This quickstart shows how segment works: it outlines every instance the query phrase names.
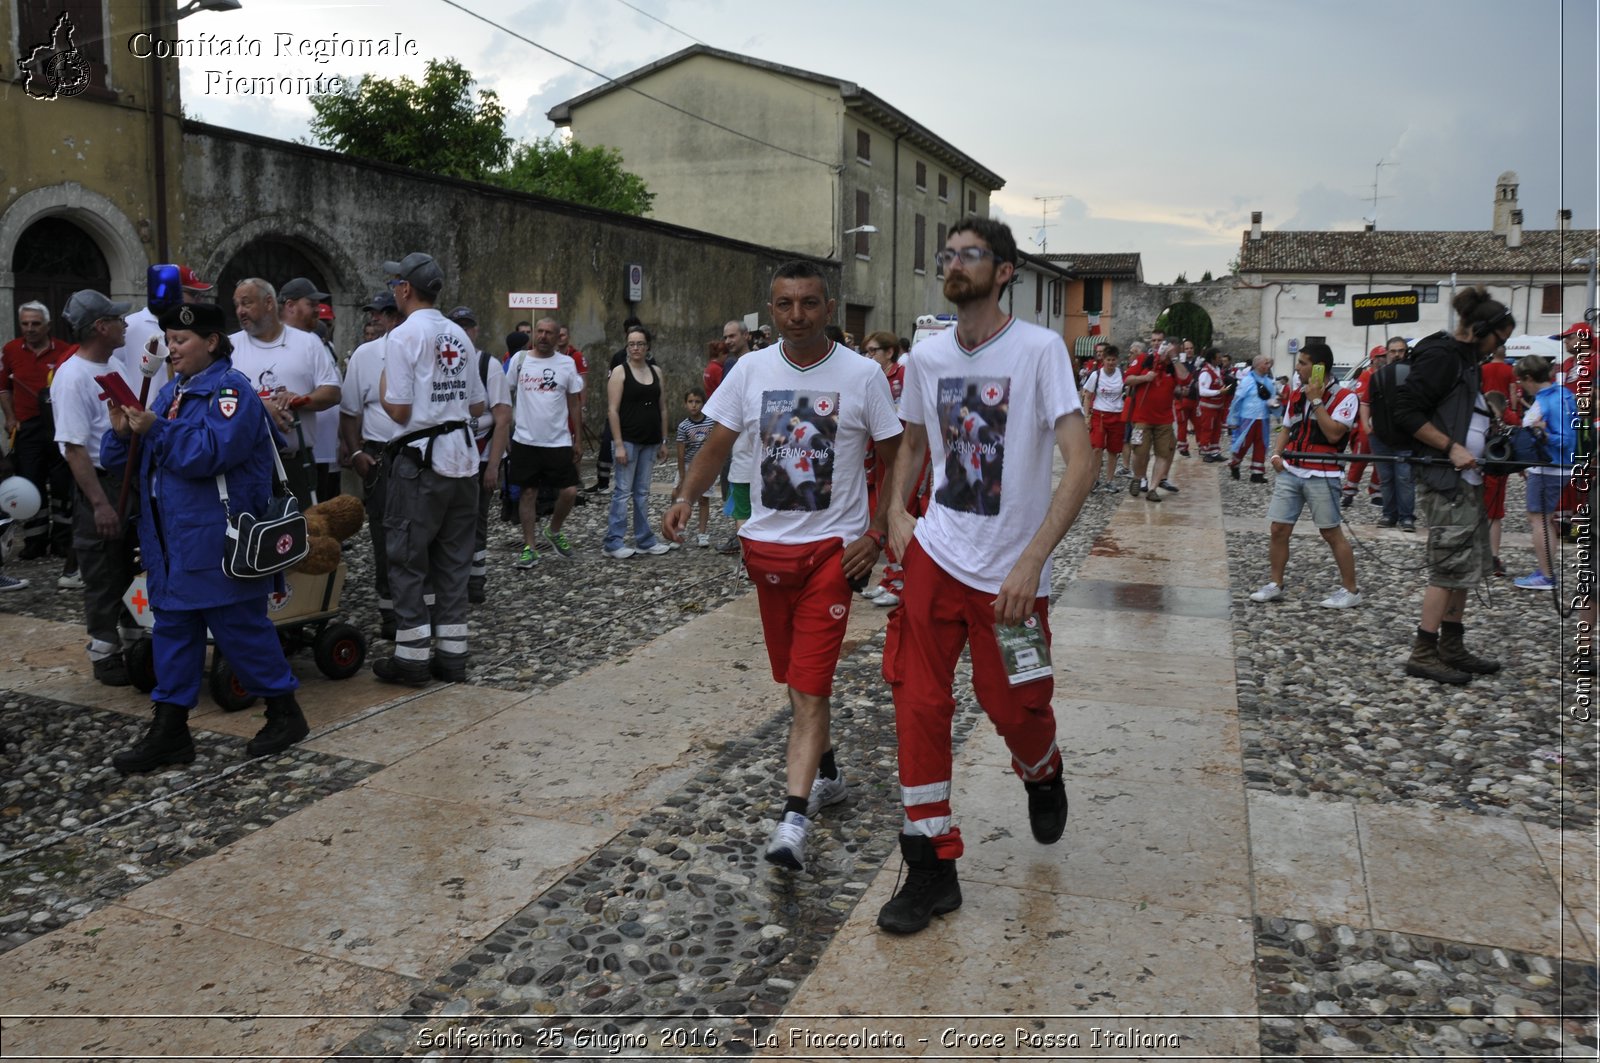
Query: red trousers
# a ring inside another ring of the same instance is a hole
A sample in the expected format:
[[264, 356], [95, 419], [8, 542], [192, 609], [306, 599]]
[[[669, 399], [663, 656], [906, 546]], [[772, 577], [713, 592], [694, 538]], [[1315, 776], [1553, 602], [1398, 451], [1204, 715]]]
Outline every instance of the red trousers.
[[1265, 460], [1268, 444], [1268, 422], [1264, 419], [1247, 422], [1241, 428], [1243, 435], [1235, 438], [1233, 445], [1233, 454], [1229, 464], [1235, 467], [1241, 464], [1247, 451], [1251, 453], [1251, 474], [1260, 474], [1265, 472]]
[[1177, 441], [1180, 447], [1187, 448], [1189, 434], [1187, 429], [1191, 422], [1194, 426], [1197, 445], [1200, 441], [1200, 423], [1198, 413], [1198, 401], [1194, 399], [1183, 399], [1175, 403], [1175, 421]]
[[1203, 401], [1197, 407], [1196, 416], [1198, 444], [1203, 452], [1209, 454], [1220, 453], [1219, 446], [1220, 433], [1226, 410], [1224, 405], [1210, 406]]
[[[1061, 758], [1055, 742], [1056, 726], [1052, 705], [1052, 676], [1014, 687], [1009, 684], [994, 631], [993, 595], [976, 590], [947, 575], [914, 540], [905, 556], [905, 587], [901, 604], [890, 616], [882, 670], [892, 689], [895, 704], [900, 782], [905, 815], [904, 834], [931, 837], [939, 859], [956, 859], [963, 853], [963, 843], [951, 811], [953, 692], [955, 670], [963, 645], [969, 645], [976, 698], [1011, 751], [1013, 771], [1026, 782], [1049, 778], [1060, 768]], [[1040, 597], [1034, 605], [1049, 643], [1048, 598]]]

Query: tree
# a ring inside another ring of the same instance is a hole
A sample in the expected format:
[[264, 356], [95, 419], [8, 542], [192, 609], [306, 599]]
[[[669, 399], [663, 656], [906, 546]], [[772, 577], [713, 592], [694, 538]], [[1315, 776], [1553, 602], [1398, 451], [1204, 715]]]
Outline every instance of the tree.
[[1179, 301], [1166, 308], [1155, 322], [1154, 328], [1161, 330], [1171, 339], [1184, 338], [1193, 341], [1198, 351], [1212, 344], [1213, 334], [1213, 324], [1208, 313], [1192, 300], [1192, 293], [1184, 292]]
[[506, 162], [513, 141], [505, 134], [505, 110], [492, 90], [479, 90], [474, 97], [475, 78], [455, 59], [428, 60], [421, 83], [404, 76], [396, 80], [368, 77], [346, 83], [345, 94], [310, 97], [315, 114], [310, 129], [318, 143], [343, 153], [457, 178], [485, 181]]
[[647, 215], [654, 197], [640, 177], [623, 169], [623, 157], [616, 150], [604, 147], [586, 147], [575, 141], [563, 142], [552, 135], [530, 142], [519, 143], [514, 149], [509, 166], [491, 179], [507, 188], [637, 216]]
[[1201, 279], [1201, 283], [1210, 283], [1215, 281], [1211, 272], [1208, 268], [1204, 273]]

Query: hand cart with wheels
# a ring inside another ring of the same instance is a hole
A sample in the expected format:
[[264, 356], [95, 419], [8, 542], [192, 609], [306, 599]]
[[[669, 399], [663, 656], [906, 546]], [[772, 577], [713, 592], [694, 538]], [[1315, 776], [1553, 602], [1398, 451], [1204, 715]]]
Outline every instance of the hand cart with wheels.
[[[330, 679], [339, 680], [355, 675], [364, 665], [367, 649], [367, 637], [356, 627], [340, 620], [340, 600], [347, 570], [342, 560], [333, 572], [323, 574], [285, 573], [285, 592], [269, 594], [267, 610], [287, 656], [309, 645], [317, 668]], [[213, 700], [225, 711], [239, 711], [250, 707], [258, 699], [241, 686], [231, 667], [213, 645], [207, 686]], [[128, 664], [133, 686], [146, 693], [156, 686], [152, 644], [149, 639], [140, 639], [127, 648]], [[147, 630], [154, 624], [143, 573], [138, 574], [124, 595], [124, 602], [138, 623]]]

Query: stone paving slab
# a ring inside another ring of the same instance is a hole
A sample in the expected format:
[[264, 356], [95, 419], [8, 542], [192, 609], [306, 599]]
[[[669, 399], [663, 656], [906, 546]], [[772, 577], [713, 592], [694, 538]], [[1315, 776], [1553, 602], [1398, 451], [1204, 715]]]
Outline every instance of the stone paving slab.
[[399, 704], [384, 703], [368, 713], [346, 718], [332, 726], [314, 728], [314, 737], [302, 743], [300, 747], [381, 765], [393, 764], [527, 699], [525, 694], [480, 686], [453, 684], [439, 686], [395, 699]]
[[[264, 940], [258, 935], [215, 929], [187, 920], [115, 905], [0, 956], [0, 977], [7, 1016], [0, 1024], [6, 1056], [53, 1056], [98, 1059], [147, 1056], [155, 1049], [165, 1059], [231, 1058], [237, 1055], [279, 1056], [288, 1045], [307, 1055], [328, 1054], [371, 1021], [363, 1017], [401, 1005], [415, 989], [411, 979], [340, 958], [318, 955]], [[161, 956], [159, 972], [134, 960], [141, 957]], [[249, 894], [239, 893], [232, 901], [241, 910], [250, 908]], [[189, 1017], [199, 1015], [229, 1016], [212, 1019]]]
[[365, 786], [344, 792], [124, 898], [127, 907], [250, 936], [304, 952], [413, 978], [427, 974], [438, 958], [482, 938], [609, 836], [609, 832], [445, 800], [412, 797]]
[[1240, 740], [1236, 721], [1218, 707], [1177, 707], [1150, 711], [1112, 702], [1093, 701], [1058, 696], [1055, 703], [1058, 725], [1058, 743], [1063, 753], [1068, 778], [1098, 777], [1122, 780], [1129, 784], [1145, 783], [1226, 788], [1239, 785]]

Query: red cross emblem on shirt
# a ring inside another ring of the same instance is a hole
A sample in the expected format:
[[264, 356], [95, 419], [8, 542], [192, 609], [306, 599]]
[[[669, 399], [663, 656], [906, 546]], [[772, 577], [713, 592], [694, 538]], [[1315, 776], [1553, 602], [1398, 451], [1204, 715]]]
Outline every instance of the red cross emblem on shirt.
[[460, 356], [460, 352], [455, 349], [451, 344], [447, 343], [442, 345], [439, 351], [439, 357], [445, 363], [447, 367], [453, 369], [456, 361]]
[[829, 415], [833, 408], [832, 401], [826, 397], [819, 397], [814, 404], [814, 408], [818, 414], [825, 416]]
[[137, 590], [129, 601], [135, 606], [137, 614], [142, 615], [149, 602], [148, 598], [144, 594], [143, 590]]
[[985, 403], [989, 405], [994, 405], [998, 403], [1002, 396], [1001, 389], [996, 385], [991, 383], [983, 388], [982, 397]]

